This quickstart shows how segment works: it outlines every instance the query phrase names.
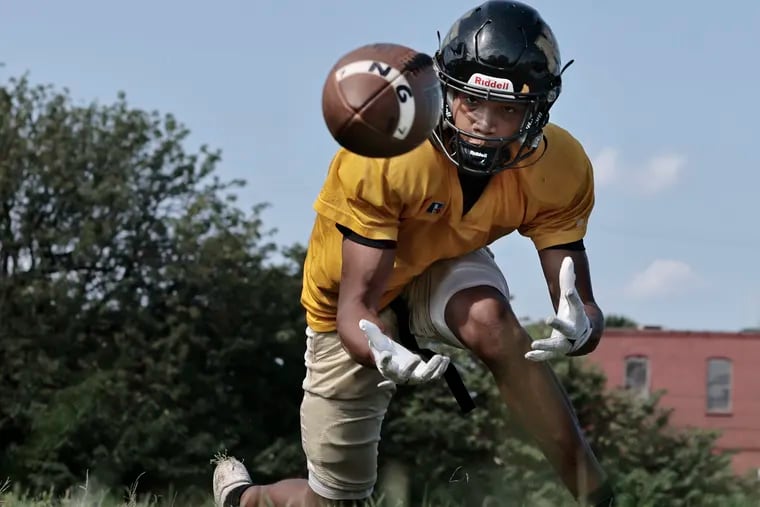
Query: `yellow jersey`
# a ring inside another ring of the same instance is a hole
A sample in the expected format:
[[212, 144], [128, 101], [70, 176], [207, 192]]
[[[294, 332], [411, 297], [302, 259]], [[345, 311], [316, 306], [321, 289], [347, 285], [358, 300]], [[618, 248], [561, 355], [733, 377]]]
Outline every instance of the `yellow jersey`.
[[343, 236], [336, 226], [341, 225], [366, 238], [397, 241], [394, 268], [381, 302], [383, 307], [398, 296], [409, 282], [437, 260], [457, 257], [490, 244], [497, 239], [516, 231], [532, 240], [538, 250], [583, 239], [594, 203], [593, 167], [580, 143], [565, 130], [551, 123], [544, 130], [544, 140], [534, 154], [517, 166], [493, 175], [475, 204], [463, 215], [463, 196], [456, 167], [429, 141], [410, 152], [393, 158], [366, 158], [340, 148], [332, 160], [324, 184], [313, 206], [317, 214], [307, 248], [301, 302], [305, 309], [307, 324], [317, 332], [330, 332], [336, 329], [337, 305], [341, 274], [341, 248]]

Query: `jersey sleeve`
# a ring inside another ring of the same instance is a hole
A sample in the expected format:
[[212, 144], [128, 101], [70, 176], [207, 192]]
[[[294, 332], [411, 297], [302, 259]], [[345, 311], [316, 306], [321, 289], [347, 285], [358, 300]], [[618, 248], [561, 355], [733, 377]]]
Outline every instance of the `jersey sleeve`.
[[584, 157], [584, 162], [579, 170], [573, 172], [572, 177], [555, 185], [552, 198], [542, 203], [537, 209], [534, 215], [525, 223], [519, 227], [519, 233], [531, 239], [537, 250], [578, 241], [585, 237], [588, 223], [595, 202], [593, 172], [590, 161]]
[[395, 187], [389, 176], [390, 159], [366, 158], [341, 149], [331, 163], [326, 180], [314, 205], [315, 212], [339, 224], [368, 239], [396, 241], [397, 237], [403, 205], [403, 198]]

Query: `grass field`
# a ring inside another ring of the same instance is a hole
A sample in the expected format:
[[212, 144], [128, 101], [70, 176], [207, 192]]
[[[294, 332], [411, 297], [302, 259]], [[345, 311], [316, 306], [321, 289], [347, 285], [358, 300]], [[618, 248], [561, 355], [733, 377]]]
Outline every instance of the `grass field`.
[[[122, 491], [98, 491], [86, 482], [71, 489], [62, 495], [44, 494], [31, 497], [18, 487], [7, 482], [0, 484], [0, 506], [5, 507], [180, 507], [215, 507], [210, 493], [197, 496], [193, 499], [181, 498], [175, 494], [169, 494], [165, 496], [149, 495], [138, 496], [136, 492], [137, 483]], [[489, 498], [478, 505], [467, 505], [467, 507], [579, 507], [574, 501], [558, 502], [554, 500], [543, 499], [539, 492], [529, 498], [518, 499], [495, 496]], [[463, 507], [446, 499], [441, 495], [432, 494], [431, 499], [413, 506], [401, 499], [397, 491], [390, 491], [385, 497], [371, 503], [368, 507]], [[715, 501], [694, 503], [692, 507], [760, 507], [760, 501], [741, 497], [734, 497]], [[630, 496], [623, 494], [617, 498], [616, 507], [662, 507], [662, 504], [632, 500]]]
[[[14, 487], [7, 482], [0, 486], [0, 506], [6, 507], [147, 507], [214, 507], [214, 503], [209, 492], [208, 498], [197, 498], [191, 502], [185, 499], [178, 499], [176, 495], [169, 495], [165, 497], [155, 496], [146, 496], [138, 497], [135, 492], [136, 484], [122, 492], [95, 491], [86, 483], [71, 489], [63, 495], [44, 494], [31, 497], [19, 490], [18, 486]], [[368, 507], [413, 507], [399, 499], [397, 494], [391, 494], [385, 499], [381, 498], [371, 503]], [[417, 507], [461, 507], [451, 502], [442, 501], [439, 496], [434, 500], [427, 500]], [[506, 503], [499, 499], [493, 498], [476, 507], [497, 507], [515, 505], [529, 505], [522, 502]], [[537, 507], [564, 507], [554, 503], [537, 501], [528, 504]]]

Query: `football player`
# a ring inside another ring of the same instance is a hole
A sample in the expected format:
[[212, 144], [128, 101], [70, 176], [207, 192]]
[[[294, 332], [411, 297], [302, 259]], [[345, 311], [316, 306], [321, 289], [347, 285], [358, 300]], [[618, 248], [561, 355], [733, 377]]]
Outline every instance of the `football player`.
[[[592, 353], [601, 339], [605, 320], [593, 294], [584, 238], [594, 203], [593, 168], [581, 144], [570, 133], [549, 121], [549, 111], [560, 96], [562, 69], [557, 42], [549, 26], [535, 9], [516, 1], [492, 0], [470, 10], [457, 20], [443, 39], [434, 58], [445, 102], [440, 123], [428, 142], [403, 155], [387, 159], [365, 158], [340, 148], [333, 160], [314, 206], [317, 214], [308, 246], [301, 301], [307, 316], [304, 392], [301, 408], [302, 443], [308, 466], [308, 479], [288, 479], [271, 485], [254, 485], [244, 465], [233, 457], [220, 460], [214, 474], [215, 502], [220, 506], [357, 504], [371, 496], [377, 477], [377, 455], [382, 421], [397, 385], [436, 381], [449, 369], [449, 358], [439, 354], [425, 356], [397, 340], [405, 326], [418, 339], [435, 340], [471, 351], [486, 365], [511, 413], [529, 431], [570, 492], [583, 503], [612, 506], [613, 493], [576, 420], [573, 409], [547, 360]], [[556, 313], [547, 321], [553, 330], [548, 339], [532, 341], [510, 307], [508, 283], [486, 246], [515, 231], [534, 243]]]

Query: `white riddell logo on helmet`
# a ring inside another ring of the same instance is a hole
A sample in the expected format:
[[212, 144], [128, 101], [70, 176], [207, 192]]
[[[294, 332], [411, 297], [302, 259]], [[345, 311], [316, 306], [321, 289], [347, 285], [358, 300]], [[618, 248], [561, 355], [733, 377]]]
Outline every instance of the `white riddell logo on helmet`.
[[510, 79], [493, 77], [478, 73], [474, 73], [469, 79], [467, 83], [476, 86], [493, 90], [512, 92], [514, 91], [514, 86]]

